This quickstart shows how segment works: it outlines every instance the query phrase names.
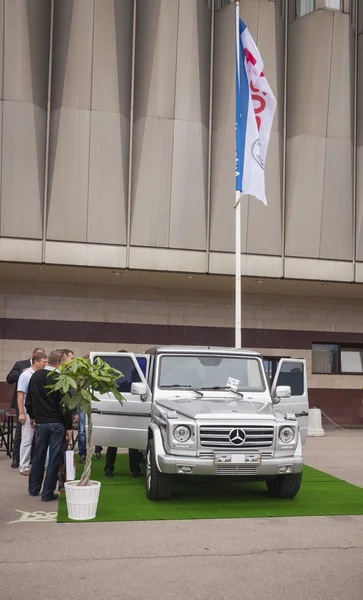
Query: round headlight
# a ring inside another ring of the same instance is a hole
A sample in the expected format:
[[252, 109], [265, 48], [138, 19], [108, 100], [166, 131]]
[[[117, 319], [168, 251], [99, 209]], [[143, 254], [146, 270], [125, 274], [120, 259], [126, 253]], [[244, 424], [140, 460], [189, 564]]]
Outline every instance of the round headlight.
[[279, 434], [280, 440], [285, 443], [289, 443], [293, 440], [295, 436], [295, 432], [293, 428], [287, 426], [281, 428]]
[[180, 425], [175, 428], [173, 433], [174, 437], [179, 443], [183, 443], [188, 441], [191, 435], [191, 432], [189, 428], [185, 426]]

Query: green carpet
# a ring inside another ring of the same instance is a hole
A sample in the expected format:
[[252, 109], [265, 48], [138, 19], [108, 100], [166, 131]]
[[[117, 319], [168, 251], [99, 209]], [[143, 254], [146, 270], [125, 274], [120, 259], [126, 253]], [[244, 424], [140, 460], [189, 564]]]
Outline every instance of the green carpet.
[[[127, 455], [118, 455], [113, 479], [103, 475], [104, 459], [92, 462], [92, 479], [102, 482], [96, 521], [100, 522], [121, 521], [205, 519], [223, 518], [315, 516], [326, 515], [363, 515], [363, 489], [304, 465], [302, 488], [295, 499], [275, 499], [267, 495], [265, 482], [244, 483], [235, 479], [226, 477], [202, 478], [184, 476], [176, 477], [173, 498], [168, 502], [153, 502], [146, 498], [144, 477], [132, 479], [129, 471]], [[58, 513], [58, 522], [75, 522], [68, 519], [65, 496], [61, 494]], [[82, 469], [78, 464], [77, 471], [78, 477]]]

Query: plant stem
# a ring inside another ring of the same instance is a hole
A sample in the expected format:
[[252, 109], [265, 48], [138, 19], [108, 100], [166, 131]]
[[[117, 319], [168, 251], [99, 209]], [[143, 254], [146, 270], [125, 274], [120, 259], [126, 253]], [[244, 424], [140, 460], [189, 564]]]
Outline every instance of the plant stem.
[[87, 445], [87, 453], [85, 465], [80, 481], [78, 484], [80, 486], [86, 486], [89, 484], [91, 473], [91, 467], [93, 450], [92, 431], [92, 417], [91, 406], [90, 404], [87, 413], [88, 426]]

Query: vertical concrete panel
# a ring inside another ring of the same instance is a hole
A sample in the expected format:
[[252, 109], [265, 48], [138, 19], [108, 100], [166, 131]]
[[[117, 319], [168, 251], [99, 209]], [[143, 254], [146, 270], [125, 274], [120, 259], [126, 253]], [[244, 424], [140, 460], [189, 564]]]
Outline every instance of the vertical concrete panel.
[[336, 12], [334, 16], [330, 81], [327, 127], [327, 138], [324, 180], [323, 207], [321, 223], [321, 229], [320, 258], [343, 260], [353, 260], [353, 246], [352, 242], [353, 232], [353, 141], [352, 136], [353, 102], [352, 92], [353, 88], [354, 57], [351, 53], [351, 28], [349, 15]]
[[4, 62], [4, 43], [5, 5], [5, 0], [0, 0], [0, 141], [1, 139], [0, 146], [0, 236], [1, 234], [2, 206], [2, 133], [3, 111], [3, 84]]
[[94, 40], [94, 53], [92, 79], [92, 110], [113, 113], [119, 113], [127, 119], [130, 115], [132, 40], [133, 10], [133, 0], [95, 0]]
[[326, 138], [307, 135], [299, 135], [288, 139], [287, 146], [287, 200], [286, 223], [286, 246], [288, 255], [314, 258], [318, 258], [320, 250], [320, 238], [323, 192], [324, 186], [324, 174]]
[[37, 106], [27, 103], [4, 101], [3, 106], [2, 190], [1, 215], [1, 235], [8, 237], [33, 238], [42, 238], [42, 208], [44, 188], [44, 153], [46, 122], [44, 112]]
[[146, 2], [138, 2], [137, 17], [135, 89], [135, 115], [133, 149], [131, 244], [136, 245], [196, 249], [206, 249], [206, 219], [208, 142], [210, 29], [210, 13], [205, 0], [149, 0], [145, 11]]
[[319, 257], [327, 259], [352, 260], [353, 247], [352, 242], [353, 225], [352, 218], [353, 214], [352, 207], [352, 144], [350, 139], [332, 138], [328, 137], [326, 141], [326, 148], [322, 215], [321, 224], [321, 240]]
[[356, 259], [359, 261], [363, 261], [363, 146], [361, 143], [357, 149], [357, 201], [356, 224]]
[[210, 68], [210, 47], [211, 15], [205, 0], [186, 0], [179, 3], [179, 12], [177, 38], [177, 63], [174, 118], [180, 120], [200, 122], [207, 128], [209, 116]]
[[206, 221], [208, 154], [208, 132], [210, 77], [210, 43], [211, 15], [205, 0], [183, 0], [179, 6], [176, 84], [175, 101], [171, 201], [169, 246], [175, 248], [206, 249]]
[[359, 21], [358, 34], [358, 66], [357, 113], [357, 190], [356, 221], [355, 225], [356, 229], [356, 259], [363, 262], [363, 111], [362, 107], [363, 95], [363, 0], [358, 0], [359, 11], [358, 12]]
[[3, 6], [4, 32], [3, 44], [4, 50], [3, 85], [4, 110], [2, 145], [1, 218], [1, 235], [12, 237], [42, 238], [42, 213], [44, 189], [45, 139], [50, 25], [50, 0], [14, 0], [5, 2]]
[[131, 244], [137, 245], [169, 247], [171, 182], [174, 117], [177, 43], [179, 0], [144, 0], [137, 3], [136, 60], [135, 71], [135, 100], [132, 185]]
[[91, 93], [94, 15], [94, 0], [56, 0], [55, 4], [54, 25], [51, 129], [50, 136], [49, 203], [47, 235], [48, 239], [85, 242], [87, 238], [88, 184], [89, 173]]
[[137, 2], [136, 70], [135, 75], [135, 120], [145, 117], [173, 118], [175, 102], [175, 85], [179, 0], [142, 0]]
[[[234, 35], [230, 35], [234, 27], [234, 5], [230, 4], [216, 13], [215, 18], [214, 51], [213, 106], [212, 160], [211, 219], [210, 246], [211, 251], [226, 251], [232, 252], [234, 248], [234, 215], [235, 187], [235, 82]], [[246, 213], [242, 208], [242, 223], [246, 224]], [[242, 207], [247, 205], [243, 202]]]
[[130, 122], [132, 39], [133, 9], [133, 0], [96, 0], [95, 7], [94, 38], [94, 53], [92, 83], [89, 191], [88, 208], [88, 224], [87, 241], [92, 242], [119, 244], [126, 244], [126, 235]]
[[[288, 114], [287, 175], [286, 232], [286, 255], [319, 258], [323, 202], [324, 177], [329, 94], [333, 33], [333, 12], [318, 11], [302, 18], [289, 25]], [[314, 38], [314, 45], [309, 42]]]
[[[288, 51], [288, 115], [287, 132], [289, 138], [301, 134], [325, 137], [327, 132], [327, 124], [333, 29], [334, 14], [330, 11], [317, 11], [296, 20], [289, 26]], [[310, 40], [314, 40], [313, 45]]]
[[50, 179], [47, 238], [51, 240], [85, 242], [87, 237], [87, 212], [89, 165], [90, 111], [65, 107], [52, 112], [50, 135], [50, 155], [49, 160], [52, 175]]
[[83, 109], [91, 109], [91, 89], [93, 48], [94, 0], [55, 0], [54, 22], [53, 59], [52, 97], [52, 110], [63, 107], [67, 107]]
[[345, 260], [352, 260], [352, 92], [353, 58], [351, 54], [350, 25], [349, 15], [327, 11], [317, 11], [290, 24], [289, 36], [288, 125], [287, 214], [286, 255]]
[[132, 191], [133, 195], [133, 204], [131, 230], [131, 245], [168, 247], [169, 241], [170, 198], [171, 182], [171, 159], [173, 143], [173, 121], [169, 119], [163, 119], [150, 117], [137, 120], [134, 127], [134, 158]]
[[171, 190], [170, 232], [169, 247], [202, 250], [206, 250], [206, 212], [207, 188], [208, 130], [200, 122], [174, 121], [173, 144], [172, 181]]
[[4, 35], [5, 13], [5, 0], [0, 0], [0, 99], [3, 99], [3, 85], [4, 63]]

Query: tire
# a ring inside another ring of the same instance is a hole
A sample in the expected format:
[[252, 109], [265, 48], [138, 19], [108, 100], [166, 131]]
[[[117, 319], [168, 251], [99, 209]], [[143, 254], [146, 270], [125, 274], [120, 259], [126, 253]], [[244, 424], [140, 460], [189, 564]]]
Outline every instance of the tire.
[[295, 497], [298, 493], [300, 489], [302, 481], [302, 472], [294, 474], [280, 475], [275, 478], [271, 480], [266, 481], [266, 483], [269, 495], [274, 497], [281, 498], [291, 498]]
[[151, 500], [169, 500], [172, 495], [172, 488], [173, 484], [172, 475], [161, 473], [157, 466], [155, 454], [155, 447], [154, 440], [150, 439], [148, 443], [146, 463], [146, 475], [145, 479], [146, 485], [146, 495]]

